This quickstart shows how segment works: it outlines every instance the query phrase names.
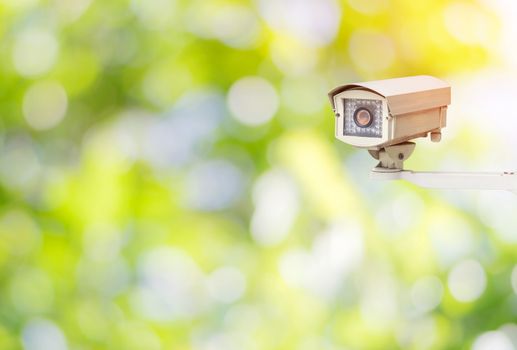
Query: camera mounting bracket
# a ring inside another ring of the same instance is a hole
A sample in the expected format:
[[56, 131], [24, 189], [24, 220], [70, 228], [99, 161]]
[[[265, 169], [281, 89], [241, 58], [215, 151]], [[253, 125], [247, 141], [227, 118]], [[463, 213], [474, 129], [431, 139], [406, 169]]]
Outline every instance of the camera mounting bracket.
[[421, 187], [433, 189], [474, 190], [502, 190], [511, 191], [517, 194], [517, 172], [472, 173], [464, 172], [423, 172], [407, 170], [403, 170], [403, 162], [409, 158], [415, 149], [415, 143], [411, 142], [405, 142], [400, 144], [385, 147], [379, 150], [369, 150], [369, 153], [381, 162], [371, 171], [370, 178], [377, 180], [405, 180]]
[[402, 170], [404, 161], [408, 159], [414, 151], [416, 144], [413, 142], [405, 142], [402, 143], [385, 147], [379, 150], [369, 150], [370, 155], [371, 155], [376, 159], [380, 161], [376, 168], [380, 172], [396, 172]]

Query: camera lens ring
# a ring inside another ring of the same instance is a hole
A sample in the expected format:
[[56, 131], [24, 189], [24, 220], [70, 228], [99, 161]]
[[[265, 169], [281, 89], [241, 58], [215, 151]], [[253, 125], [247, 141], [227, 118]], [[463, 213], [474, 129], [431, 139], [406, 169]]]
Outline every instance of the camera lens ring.
[[[367, 108], [363, 107], [357, 109], [354, 113], [353, 118], [354, 122], [358, 127], [362, 128], [366, 128], [372, 125], [374, 119], [373, 116], [372, 112]], [[367, 123], [361, 123], [358, 118], [364, 118], [366, 112], [367, 114]]]

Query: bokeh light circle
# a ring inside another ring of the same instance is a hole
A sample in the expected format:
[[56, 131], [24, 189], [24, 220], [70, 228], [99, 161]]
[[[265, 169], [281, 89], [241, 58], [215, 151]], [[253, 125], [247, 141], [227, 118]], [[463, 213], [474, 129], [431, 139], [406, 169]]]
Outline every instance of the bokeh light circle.
[[244, 175], [240, 169], [232, 163], [226, 160], [212, 160], [198, 164], [190, 171], [188, 180], [185, 187], [186, 193], [186, 203], [188, 207], [203, 211], [212, 211], [221, 210], [229, 207], [235, 203], [240, 197], [244, 189], [245, 180]]
[[24, 327], [22, 333], [22, 342], [25, 350], [46, 350], [50, 349], [55, 350], [67, 350], [68, 348], [66, 339], [61, 329], [51, 321], [42, 319], [35, 319], [28, 322]]
[[21, 75], [27, 77], [34, 77], [45, 73], [51, 69], [55, 63], [57, 59], [59, 51], [59, 44], [54, 34], [45, 29], [35, 28], [31, 28], [20, 33], [17, 37], [13, 48], [12, 59], [17, 72]]
[[227, 102], [230, 110], [235, 119], [241, 123], [250, 126], [257, 126], [267, 123], [275, 114], [279, 104], [277, 92], [270, 82], [260, 77], [244, 77], [234, 83], [230, 89], [227, 98]]
[[211, 2], [193, 2], [188, 9], [187, 14], [187, 27], [190, 31], [203, 38], [215, 38], [230, 47], [242, 49], [247, 49], [255, 47], [261, 35], [261, 26], [258, 16], [252, 9], [247, 6], [235, 4], [229, 4], [216, 6]]
[[259, 6], [260, 12], [268, 24], [277, 31], [286, 33], [309, 46], [314, 47], [322, 47], [332, 42], [337, 34], [341, 18], [341, 13], [339, 3], [335, 0], [259, 0]]
[[171, 25], [172, 19], [175, 12], [176, 2], [175, 0], [131, 0], [131, 8], [143, 25], [152, 30], [164, 29]]
[[284, 171], [274, 169], [268, 172], [260, 177], [255, 184], [253, 191], [253, 200], [255, 205], [255, 209], [250, 222], [250, 229], [252, 237], [257, 244], [265, 246], [273, 246], [282, 242], [287, 236], [291, 228], [298, 211], [298, 204], [299, 196], [298, 191], [291, 178]]
[[460, 302], [471, 302], [479, 298], [486, 288], [486, 277], [485, 272], [481, 264], [475, 260], [465, 260], [458, 263], [453, 267], [448, 276], [448, 286], [453, 297]]
[[489, 331], [478, 336], [475, 340], [472, 346], [472, 350], [511, 350], [516, 349], [506, 334], [501, 331]]
[[45, 81], [36, 83], [29, 88], [25, 94], [23, 102], [23, 111], [26, 121], [33, 129], [40, 130], [46, 130], [54, 127], [61, 122], [67, 112], [68, 102], [67, 93], [59, 83], [50, 81]]

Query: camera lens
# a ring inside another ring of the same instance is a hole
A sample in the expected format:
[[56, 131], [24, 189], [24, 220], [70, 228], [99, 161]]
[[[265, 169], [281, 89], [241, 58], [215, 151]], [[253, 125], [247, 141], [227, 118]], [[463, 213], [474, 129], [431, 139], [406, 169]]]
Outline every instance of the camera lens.
[[371, 125], [373, 121], [373, 118], [371, 113], [368, 109], [364, 108], [358, 108], [354, 114], [354, 121], [359, 127], [363, 127], [363, 128], [367, 127]]

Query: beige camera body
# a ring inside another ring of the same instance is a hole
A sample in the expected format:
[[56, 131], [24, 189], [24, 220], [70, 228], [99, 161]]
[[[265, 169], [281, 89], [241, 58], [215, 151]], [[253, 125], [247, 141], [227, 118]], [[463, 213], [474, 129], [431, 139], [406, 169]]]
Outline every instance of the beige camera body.
[[372, 151], [377, 151], [392, 145], [401, 144], [409, 140], [430, 135], [433, 141], [438, 142], [441, 138], [441, 129], [446, 126], [447, 107], [451, 102], [451, 87], [443, 81], [430, 76], [417, 76], [412, 77], [348, 84], [337, 87], [328, 94], [336, 117], [335, 124], [335, 136], [340, 140], [355, 147], [366, 148]]

